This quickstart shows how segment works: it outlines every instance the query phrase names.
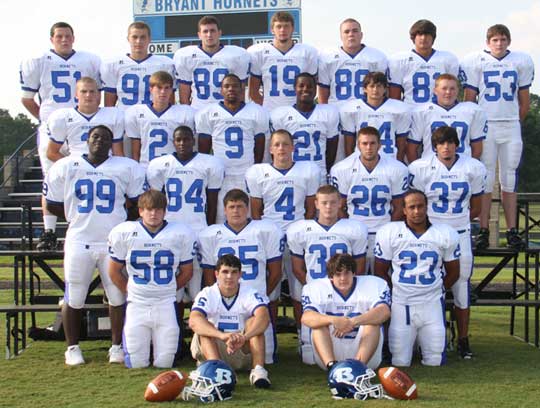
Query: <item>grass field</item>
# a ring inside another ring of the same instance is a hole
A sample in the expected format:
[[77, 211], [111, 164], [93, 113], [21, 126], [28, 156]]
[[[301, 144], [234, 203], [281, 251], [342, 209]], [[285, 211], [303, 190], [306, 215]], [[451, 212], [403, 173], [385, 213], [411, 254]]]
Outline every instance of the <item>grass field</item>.
[[[296, 354], [296, 340], [293, 334], [280, 334], [278, 338], [280, 343], [279, 362], [269, 368], [273, 385], [269, 391], [255, 390], [248, 384], [248, 372], [237, 372], [238, 381], [233, 400], [223, 403], [224, 406], [246, 407], [316, 407], [337, 406], [346, 407], [358, 404], [368, 404], [374, 407], [398, 407], [402, 406], [487, 408], [496, 407], [535, 407], [538, 399], [538, 386], [540, 378], [540, 350], [508, 335], [509, 309], [475, 307], [472, 312], [471, 341], [477, 356], [473, 361], [460, 361], [454, 352], [449, 352], [448, 366], [435, 368], [422, 367], [417, 360], [408, 371], [418, 384], [420, 398], [414, 402], [388, 401], [333, 401], [326, 385], [326, 374], [317, 368], [303, 365]], [[108, 341], [86, 341], [81, 344], [87, 364], [79, 367], [65, 367], [63, 361], [64, 344], [60, 342], [34, 342], [19, 356], [10, 360], [0, 360], [0, 407], [118, 407], [152, 406], [142, 399], [146, 384], [161, 371], [154, 369], [129, 370], [119, 366], [112, 366], [107, 363], [106, 355], [109, 345]], [[196, 366], [186, 359], [179, 365], [182, 371], [188, 372]], [[195, 402], [176, 401], [165, 406], [195, 405]], [[40, 319], [43, 323], [52, 321], [52, 316], [42, 315]], [[3, 332], [0, 338], [2, 344], [5, 340]]]

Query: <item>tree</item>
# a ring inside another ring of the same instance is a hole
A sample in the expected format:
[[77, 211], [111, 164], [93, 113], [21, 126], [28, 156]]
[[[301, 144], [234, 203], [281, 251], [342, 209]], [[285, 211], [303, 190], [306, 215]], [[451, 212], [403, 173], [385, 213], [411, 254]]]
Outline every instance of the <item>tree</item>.
[[[27, 116], [23, 114], [19, 114], [14, 118], [10, 115], [8, 110], [4, 109], [0, 109], [0, 162], [3, 162], [5, 156], [11, 155], [20, 144], [31, 134], [36, 130], [37, 125], [33, 124]], [[35, 146], [35, 140], [29, 144], [29, 148]]]
[[524, 146], [519, 173], [519, 192], [540, 192], [540, 104], [540, 96], [531, 93], [531, 108], [522, 126], [522, 130]]

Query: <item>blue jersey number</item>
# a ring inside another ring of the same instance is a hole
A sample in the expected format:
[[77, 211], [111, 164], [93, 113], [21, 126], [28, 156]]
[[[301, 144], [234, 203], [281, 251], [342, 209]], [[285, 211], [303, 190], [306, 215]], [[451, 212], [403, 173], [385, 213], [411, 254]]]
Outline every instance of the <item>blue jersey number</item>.
[[198, 68], [193, 71], [194, 86], [196, 90], [197, 94], [197, 98], [201, 100], [207, 100], [211, 95], [214, 99], [218, 100], [222, 100], [223, 96], [218, 92], [210, 92], [210, 82], [216, 88], [220, 88], [224, 76], [228, 74], [228, 70], [224, 68], [218, 68], [212, 71], [212, 73], [206, 68]]
[[225, 130], [224, 134], [225, 138], [225, 142], [231, 149], [225, 151], [225, 155], [229, 158], [233, 159], [237, 159], [242, 157], [244, 153], [243, 136], [243, 130], [239, 127], [230, 127]]
[[353, 214], [361, 216], [383, 216], [386, 212], [385, 208], [388, 200], [386, 196], [390, 194], [390, 190], [388, 186], [382, 185], [376, 185], [372, 187], [371, 191], [365, 185], [356, 185], [351, 188], [350, 195], [357, 195], [351, 200], [354, 207]]
[[464, 210], [463, 203], [467, 197], [469, 192], [469, 184], [466, 182], [453, 182], [449, 185], [444, 182], [434, 182], [429, 189], [432, 191], [440, 190], [439, 198], [432, 203], [432, 208], [435, 213], [447, 213], [450, 207], [449, 202], [449, 197], [450, 191], [455, 191], [459, 193], [459, 197], [455, 200], [454, 205], [451, 210], [451, 214], [461, 214]]
[[[323, 157], [321, 152], [320, 139], [321, 133], [320, 131], [316, 131], [312, 134], [306, 131], [296, 131], [293, 135], [295, 150], [294, 149], [293, 160], [296, 161], [320, 161]], [[312, 141], [315, 148], [315, 153], [312, 158], [310, 152], [305, 152], [301, 151], [309, 149]]]
[[[502, 71], [495, 70], [493, 71], [484, 71], [483, 76], [486, 91], [484, 95], [486, 101], [493, 102], [498, 101], [501, 97], [506, 101], [513, 101], [516, 93], [518, 77], [516, 71]], [[502, 90], [503, 81], [508, 84], [508, 89]]]
[[164, 129], [155, 128], [151, 130], [149, 134], [149, 160], [153, 160], [154, 158], [159, 157], [167, 153], [160, 153], [156, 152], [156, 149], [162, 148], [168, 145], [168, 132]]
[[[95, 183], [89, 179], [79, 179], [75, 184], [75, 195], [80, 202], [77, 207], [79, 213], [90, 213], [93, 209], [95, 204], [95, 208], [98, 213], [111, 214], [114, 209], [116, 191], [115, 184], [112, 180], [105, 179], [99, 180]], [[98, 203], [94, 202], [98, 200], [102, 200]]]
[[[147, 284], [153, 279], [154, 282], [159, 285], [164, 285], [170, 283], [174, 275], [173, 267], [174, 263], [174, 254], [169, 250], [159, 250], [152, 256], [151, 250], [132, 250], [130, 257], [130, 266], [138, 272], [133, 277], [133, 281], [138, 284]], [[149, 262], [153, 258], [153, 269]], [[141, 274], [137, 274], [140, 270]]]
[[60, 92], [53, 94], [53, 98], [54, 102], [59, 103], [64, 103], [72, 101], [72, 84], [81, 79], [81, 72], [77, 71], [72, 73], [66, 70], [60, 71], [51, 71], [51, 81], [52, 87], [56, 90]]
[[219, 258], [226, 254], [232, 254], [237, 256], [240, 260], [243, 267], [242, 270], [242, 280], [254, 280], [257, 278], [259, 271], [259, 264], [255, 256], [259, 252], [258, 245], [246, 245], [237, 247], [239, 248], [237, 253], [234, 248], [230, 247], [223, 247], [218, 250], [217, 258]]
[[[394, 149], [395, 143], [394, 138], [391, 132], [392, 128], [392, 123], [388, 121], [389, 122], [383, 122], [378, 129], [381, 136], [380, 140], [383, 148], [383, 152], [386, 154], [394, 154]], [[367, 122], [363, 122], [359, 125], [361, 129], [371, 125]]]
[[283, 220], [291, 221], [294, 220], [295, 207], [294, 204], [294, 191], [293, 187], [286, 187], [276, 202], [275, 201], [274, 207], [275, 211], [279, 213], [283, 213]]
[[[297, 66], [289, 65], [285, 65], [282, 70], [281, 75], [281, 81], [283, 82], [284, 88], [282, 89], [283, 95], [288, 97], [295, 96], [294, 84], [296, 76], [300, 74], [300, 68]], [[280, 77], [279, 73], [280, 69], [277, 65], [272, 65], [269, 69], [271, 76], [271, 86], [270, 90], [269, 95], [273, 97], [280, 96], [280, 91], [278, 85], [279, 85]]]
[[167, 212], [179, 212], [183, 205], [183, 202], [194, 205], [193, 210], [194, 212], [199, 213], [204, 211], [204, 207], [203, 190], [204, 184], [202, 179], [195, 179], [189, 188], [188, 187], [184, 193], [183, 188], [183, 183], [181, 179], [175, 178], [169, 178], [166, 183], [165, 189], [168, 200]]
[[319, 268], [319, 272], [314, 269], [310, 269], [309, 273], [312, 279], [318, 279], [327, 277], [326, 263], [331, 257], [337, 253], [347, 253], [348, 251], [347, 245], [343, 243], [334, 243], [328, 248], [322, 244], [315, 244], [311, 245], [308, 249], [308, 253], [312, 255], [318, 253], [316, 261]]
[[460, 121], [455, 121], [449, 124], [443, 121], [434, 121], [431, 126], [431, 133], [438, 128], [445, 126], [449, 126], [455, 129], [458, 134], [459, 138], [459, 145], [456, 150], [457, 153], [463, 153], [465, 150], [465, 145], [469, 127], [466, 122]]
[[[426, 72], [417, 72], [412, 76], [413, 96], [413, 101], [416, 103], [425, 103], [430, 101], [430, 99], [432, 88], [431, 83], [431, 79], [434, 81], [439, 77], [440, 73], [434, 73], [431, 78], [429, 74]], [[432, 101], [435, 101], [435, 96], [433, 96]]]
[[[121, 89], [123, 93], [132, 95], [129, 97], [125, 96], [121, 98], [122, 105], [134, 105], [138, 103], [149, 104], [150, 102], [150, 96], [149, 87], [150, 75], [146, 75], [141, 78], [138, 75], [130, 73], [128, 73], [122, 76]], [[139, 85], [142, 78], [144, 88], [143, 95], [139, 95]]]
[[347, 100], [352, 98], [361, 99], [363, 95], [363, 82], [364, 76], [368, 74], [369, 70], [361, 69], [354, 71], [354, 81], [352, 71], [348, 69], [340, 69], [335, 71], [335, 95], [337, 100]]
[[421, 253], [419, 257], [421, 261], [427, 260], [431, 260], [428, 271], [419, 271], [422, 273], [419, 273], [418, 266], [418, 255], [412, 251], [406, 250], [400, 252], [398, 256], [400, 260], [407, 260], [400, 265], [399, 279], [399, 283], [417, 285], [415, 284], [428, 285], [433, 283], [436, 279], [434, 271], [439, 259], [438, 254], [434, 251], [425, 251]]

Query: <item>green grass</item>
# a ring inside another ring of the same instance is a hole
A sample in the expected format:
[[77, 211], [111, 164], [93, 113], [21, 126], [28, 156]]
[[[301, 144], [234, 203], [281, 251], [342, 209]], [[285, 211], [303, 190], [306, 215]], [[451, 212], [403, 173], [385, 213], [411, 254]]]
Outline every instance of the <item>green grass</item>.
[[[536, 407], [538, 383], [540, 376], [540, 351], [508, 335], [509, 309], [475, 307], [473, 311], [471, 330], [471, 342], [476, 354], [475, 360], [466, 362], [458, 360], [454, 352], [450, 353], [448, 365], [444, 367], [423, 367], [416, 361], [408, 371], [418, 384], [419, 398], [416, 402], [384, 401], [370, 401], [365, 403], [372, 407], [401, 407], [405, 406], [426, 407], [464, 407], [468, 408], [515, 407]], [[153, 406], [143, 400], [143, 394], [147, 383], [161, 371], [156, 369], [129, 370], [119, 366], [110, 366], [106, 361], [106, 355], [109, 345], [108, 341], [85, 341], [81, 345], [88, 364], [78, 367], [65, 367], [63, 363], [64, 344], [60, 342], [34, 342], [19, 356], [11, 360], [0, 360], [0, 407], [135, 407]], [[280, 361], [269, 368], [273, 387], [267, 391], [254, 389], [248, 384], [248, 372], [237, 372], [238, 382], [233, 399], [222, 405], [240, 407], [324, 407], [328, 406], [351, 407], [364, 403], [356, 401], [333, 401], [326, 384], [326, 375], [319, 368], [302, 365], [296, 353], [296, 340], [293, 334], [279, 334]], [[179, 368], [187, 373], [195, 367], [193, 362], [185, 360]], [[177, 401], [167, 406], [181, 404], [195, 406], [194, 402]], [[51, 322], [52, 316], [42, 315], [40, 321]]]

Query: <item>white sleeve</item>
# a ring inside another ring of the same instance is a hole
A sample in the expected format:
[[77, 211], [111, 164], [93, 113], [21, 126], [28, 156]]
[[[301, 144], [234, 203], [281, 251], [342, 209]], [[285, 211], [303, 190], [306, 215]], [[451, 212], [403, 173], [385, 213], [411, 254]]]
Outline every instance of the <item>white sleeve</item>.
[[402, 68], [401, 59], [394, 57], [390, 57], [388, 65], [388, 77], [389, 85], [399, 86], [399, 87], [403, 88], [403, 75]]
[[209, 113], [208, 108], [204, 108], [197, 112], [195, 116], [195, 126], [197, 130], [197, 133], [199, 136], [203, 135], [207, 137], [211, 136], [213, 130], [211, 125], [208, 119], [209, 117]]
[[459, 76], [459, 61], [456, 56], [450, 53], [449, 54], [445, 65], [446, 67], [446, 72], [444, 73], [448, 73], [453, 75], [457, 77]]
[[487, 135], [488, 127], [487, 120], [487, 116], [484, 110], [479, 107], [478, 106], [475, 110], [472, 121], [470, 132], [470, 138], [471, 142], [473, 142], [481, 140], [486, 139]]
[[326, 308], [325, 307], [321, 300], [321, 294], [318, 285], [316, 280], [303, 286], [302, 291], [302, 311], [311, 310], [320, 313], [324, 313]]
[[116, 71], [116, 66], [115, 62], [112, 61], [108, 62], [102, 62], [100, 69], [100, 74], [104, 92], [117, 93], [117, 88], [118, 74]]
[[255, 291], [251, 291], [245, 292], [245, 299], [243, 299], [243, 305], [250, 314], [251, 317], [257, 308], [268, 305], [269, 301], [266, 295]]
[[404, 110], [398, 114], [395, 124], [396, 128], [396, 137], [407, 137], [410, 135], [411, 127], [411, 114], [410, 110]]
[[119, 142], [123, 140], [124, 130], [124, 114], [120, 109], [114, 108], [116, 110], [115, 115], [115, 122], [113, 125], [113, 130], [112, 128], [114, 138], [112, 142]]
[[328, 140], [333, 139], [339, 135], [339, 128], [340, 120], [339, 111], [329, 105], [328, 107], [331, 107], [331, 109], [328, 109], [329, 114], [328, 116], [328, 120], [326, 124], [327, 128], [327, 138]]
[[396, 163], [395, 171], [392, 178], [391, 192], [392, 198], [402, 197], [408, 189], [409, 181], [409, 175], [408, 168], [400, 162]]
[[127, 248], [127, 241], [124, 237], [122, 233], [123, 229], [123, 224], [119, 224], [110, 231], [108, 238], [108, 246], [109, 256], [114, 260], [121, 263], [125, 263], [127, 256], [128, 249]]
[[21, 97], [27, 98], [31, 98], [39, 91], [40, 85], [40, 60], [36, 58], [23, 61], [20, 65], [20, 72], [19, 70], [21, 88], [23, 93]]
[[310, 164], [310, 171], [311, 175], [308, 180], [308, 183], [306, 187], [306, 196], [309, 197], [315, 195], [320, 185], [321, 181], [321, 169], [317, 165], [312, 162], [305, 162]]
[[350, 180], [347, 176], [347, 169], [343, 168], [342, 161], [331, 168], [330, 174], [332, 183], [339, 191], [342, 196], [346, 197], [348, 194], [350, 186]]
[[475, 160], [475, 165], [472, 170], [471, 177], [472, 175], [471, 188], [471, 193], [473, 197], [475, 196], [482, 195], [485, 191], [485, 187], [487, 172], [486, 168], [483, 163], [479, 162], [480, 161]]
[[67, 129], [65, 119], [65, 110], [61, 109], [54, 112], [50, 115], [47, 121], [47, 132], [49, 139], [58, 144], [62, 145], [66, 141], [67, 135]]
[[282, 120], [284, 116], [282, 113], [284, 109], [277, 107], [279, 108], [273, 109], [270, 113], [270, 128], [272, 132], [280, 129], [284, 129], [285, 127]]
[[348, 108], [348, 102], [339, 112], [340, 121], [342, 132], [345, 135], [356, 137], [357, 112], [354, 110]]
[[257, 77], [262, 77], [262, 71], [261, 73], [262, 68], [260, 60], [260, 53], [257, 46], [252, 46], [247, 50], [250, 55], [250, 74]]
[[379, 277], [376, 286], [377, 291], [375, 293], [374, 299], [370, 307], [370, 309], [375, 307], [380, 304], [385, 304], [391, 307], [391, 292], [389, 287], [386, 281]]
[[358, 221], [353, 233], [350, 237], [351, 247], [351, 254], [355, 259], [361, 256], [365, 256], [367, 252], [368, 236], [368, 230], [366, 226], [362, 222]]
[[423, 112], [416, 108], [411, 113], [411, 129], [407, 141], [416, 144], [423, 144], [423, 127], [424, 122], [423, 117]]
[[249, 77], [250, 63], [250, 55], [246, 52], [242, 52], [232, 69], [231, 72], [237, 75], [242, 81], [246, 81]]
[[189, 85], [193, 84], [192, 83], [192, 68], [189, 64], [185, 54], [185, 49], [179, 49], [174, 55], [173, 59], [175, 67], [176, 75], [177, 80], [181, 83]]
[[43, 193], [47, 201], [56, 204], [63, 204], [64, 200], [65, 200], [64, 193], [65, 176], [64, 172], [65, 160], [61, 159], [55, 163], [51, 167], [47, 173], [43, 187]]
[[135, 162], [131, 165], [132, 169], [130, 173], [130, 179], [127, 187], [126, 192], [127, 197], [131, 199], [135, 199], [139, 197], [144, 191], [145, 179], [145, 172], [143, 167]]
[[245, 178], [247, 190], [250, 196], [251, 197], [261, 199], [263, 198], [263, 193], [259, 181], [262, 181], [262, 179], [259, 175], [258, 169], [259, 165], [255, 164], [255, 165], [250, 166], [246, 172]]
[[319, 54], [317, 50], [315, 48], [311, 47], [310, 46], [310, 51], [307, 59], [307, 63], [305, 68], [305, 72], [307, 72], [315, 76], [317, 75], [318, 69], [318, 58]]
[[159, 157], [150, 161], [146, 170], [146, 180], [151, 189], [155, 190], [162, 191], [165, 185], [165, 179], [164, 174], [162, 171], [163, 169], [162, 162]]
[[320, 55], [319, 57], [318, 66], [318, 85], [325, 88], [330, 88], [331, 80], [329, 69], [330, 64], [326, 61], [326, 59], [324, 55]]
[[254, 131], [255, 136], [263, 135], [266, 137], [269, 133], [269, 124], [270, 122], [269, 115], [266, 109], [257, 105], [258, 109], [256, 127]]
[[421, 161], [417, 160], [412, 163], [408, 166], [409, 176], [409, 183], [410, 187], [424, 192], [426, 187], [421, 169], [419, 165], [418, 165]]
[[269, 262], [274, 261], [281, 258], [283, 254], [285, 242], [283, 233], [280, 228], [272, 223], [268, 222], [270, 224], [262, 232], [262, 239], [264, 244], [264, 248], [266, 256], [266, 261]]
[[215, 191], [220, 189], [223, 183], [224, 175], [224, 166], [222, 160], [216, 157], [210, 157], [214, 160], [211, 160], [211, 164], [208, 169], [207, 180], [207, 186], [208, 190], [213, 190]]
[[467, 56], [460, 64], [459, 74], [459, 78], [464, 88], [470, 88], [479, 93], [479, 89], [481, 80], [481, 73], [476, 63], [476, 58], [473, 56]]
[[531, 86], [532, 82], [534, 78], [534, 64], [532, 59], [529, 55], [523, 54], [523, 59], [518, 67], [518, 79], [519, 89], [525, 89]]
[[[374, 253], [375, 257], [384, 261], [388, 262], [392, 262], [393, 253], [391, 243], [391, 229], [383, 227], [377, 231], [375, 240]], [[392, 224], [386, 224], [389, 226]]]
[[128, 108], [125, 113], [124, 120], [124, 126], [126, 135], [130, 138], [141, 139], [141, 131], [139, 127], [138, 118], [137, 120], [138, 105], [133, 106]]
[[213, 306], [213, 299], [211, 295], [211, 290], [212, 286], [206, 287], [201, 290], [195, 298], [193, 302], [192, 309], [190, 310], [200, 312], [205, 315], [205, 317], [212, 314]]
[[452, 228], [445, 225], [447, 232], [446, 237], [446, 241], [443, 250], [443, 262], [449, 262], [460, 258], [459, 234]]
[[217, 260], [217, 243], [215, 243], [213, 237], [215, 235], [214, 228], [210, 227], [203, 230], [199, 233], [198, 240], [198, 247], [200, 263], [201, 268], [206, 268], [211, 269], [215, 267]]
[[194, 254], [195, 242], [194, 238], [195, 234], [192, 229], [185, 225], [184, 226], [184, 230], [182, 234], [178, 243], [179, 248], [181, 248], [179, 258], [180, 256], [180, 265], [188, 264], [193, 262]]
[[305, 251], [305, 235], [302, 227], [303, 223], [303, 220], [299, 220], [289, 226], [286, 232], [286, 241], [289, 249], [291, 253], [291, 255], [295, 256], [304, 257]]

